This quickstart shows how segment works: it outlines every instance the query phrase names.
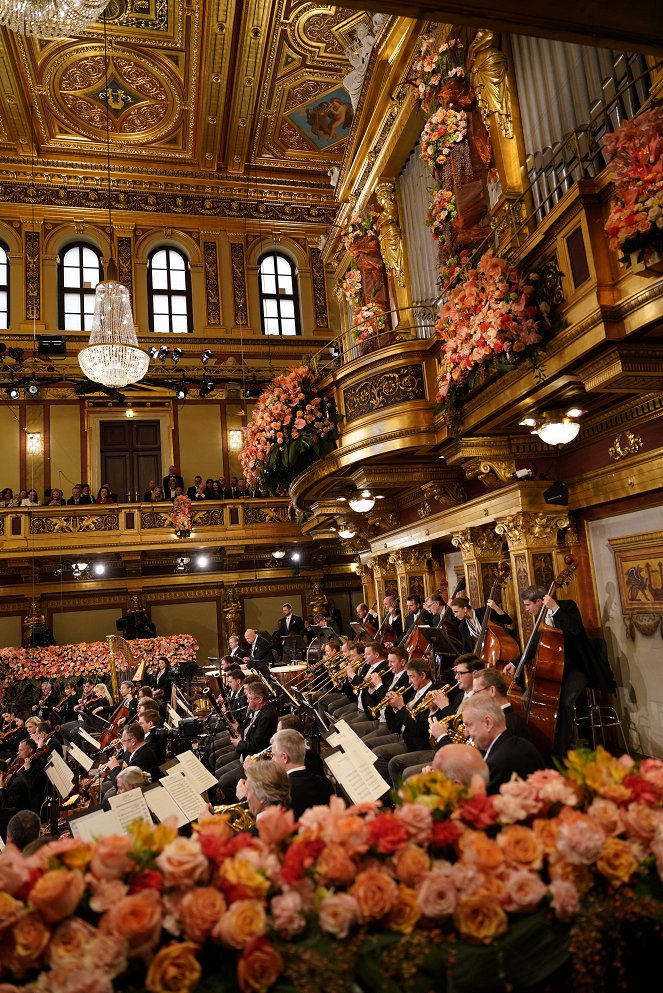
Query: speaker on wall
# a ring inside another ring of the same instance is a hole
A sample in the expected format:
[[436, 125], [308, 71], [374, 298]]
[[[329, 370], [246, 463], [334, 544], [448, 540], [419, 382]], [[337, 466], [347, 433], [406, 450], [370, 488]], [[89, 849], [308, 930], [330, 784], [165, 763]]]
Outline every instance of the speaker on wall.
[[66, 358], [66, 343], [64, 338], [59, 335], [37, 335], [38, 355], [46, 358], [55, 359], [62, 359]]
[[557, 480], [549, 487], [544, 491], [543, 496], [546, 503], [567, 506], [569, 501], [569, 495], [567, 486], [561, 480]]

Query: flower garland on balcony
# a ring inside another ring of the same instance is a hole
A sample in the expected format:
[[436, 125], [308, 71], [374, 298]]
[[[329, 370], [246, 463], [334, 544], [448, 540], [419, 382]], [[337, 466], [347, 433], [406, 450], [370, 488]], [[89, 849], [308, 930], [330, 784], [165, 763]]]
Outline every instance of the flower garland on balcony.
[[335, 406], [333, 401], [319, 395], [314, 373], [308, 366], [301, 366], [276, 377], [259, 399], [246, 430], [245, 443], [239, 457], [248, 488], [255, 487], [272, 494], [289, 486], [293, 479], [311, 464], [334, 449], [339, 436]]
[[362, 286], [362, 276], [361, 272], [358, 268], [354, 267], [347, 270], [342, 282], [342, 288], [347, 301], [357, 306], [360, 298]]
[[[663, 910], [663, 762], [618, 759], [600, 750], [569, 753], [564, 774], [548, 769], [505, 785], [492, 797], [451, 782], [438, 773], [414, 777], [406, 782], [393, 811], [368, 803], [347, 808], [339, 798], [305, 812], [297, 827], [292, 813], [269, 807], [257, 821], [256, 833], [233, 834], [223, 816], [199, 818], [191, 837], [181, 837], [169, 822], [155, 827], [135, 821], [127, 835], [101, 838], [92, 844], [66, 837], [49, 843], [27, 858], [10, 844], [0, 860], [0, 892], [3, 990], [33, 993], [109, 993], [141, 989], [150, 993], [310, 993], [325, 989], [410, 992], [433, 989], [460, 993], [539, 988], [544, 980], [579, 993], [594, 993], [608, 976], [623, 978], [624, 964], [655, 956]], [[619, 931], [635, 925], [633, 946]]]
[[612, 250], [620, 252], [625, 262], [632, 253], [637, 253], [639, 261], [646, 261], [655, 253], [663, 253], [663, 109], [655, 108], [632, 120], [625, 121], [614, 133], [606, 135], [603, 139], [604, 148], [611, 158], [609, 169], [615, 188], [611, 211], [605, 226]]
[[438, 185], [433, 190], [427, 214], [426, 223], [431, 229], [434, 239], [443, 247], [447, 247], [450, 241], [451, 225], [457, 215], [456, 200], [453, 192]]
[[536, 370], [541, 371], [541, 358], [537, 348], [541, 341], [540, 326], [547, 320], [548, 304], [537, 300], [537, 274], [531, 273], [526, 277], [490, 250], [477, 259], [477, 253], [463, 252], [459, 258], [450, 260], [449, 268], [455, 282], [440, 310], [436, 330], [443, 342], [437, 386], [438, 410], [450, 411], [457, 407], [463, 389], [482, 382], [490, 371], [511, 368], [518, 359], [527, 356]]
[[366, 237], [378, 239], [379, 235], [376, 225], [376, 221], [379, 215], [376, 211], [367, 211], [353, 215], [350, 220], [343, 233], [343, 239], [346, 249], [350, 250], [354, 243], [359, 240]]
[[447, 80], [465, 78], [465, 72], [463, 66], [458, 64], [462, 45], [456, 37], [442, 43], [436, 47], [434, 37], [428, 37], [421, 42], [420, 57], [414, 64], [413, 69], [416, 78], [412, 81], [418, 92], [422, 107], [425, 111], [434, 110], [440, 86]]
[[425, 125], [420, 138], [421, 150], [421, 156], [424, 161], [431, 169], [436, 174], [445, 167], [454, 148], [467, 138], [467, 114], [463, 111], [457, 111], [450, 106], [439, 108], [428, 120]]
[[178, 538], [189, 538], [192, 528], [192, 502], [184, 493], [174, 497], [172, 521], [176, 534]]
[[376, 337], [386, 329], [386, 320], [384, 308], [378, 302], [370, 302], [362, 306], [358, 306], [355, 310], [354, 315], [354, 323], [352, 331], [355, 342], [363, 342]]

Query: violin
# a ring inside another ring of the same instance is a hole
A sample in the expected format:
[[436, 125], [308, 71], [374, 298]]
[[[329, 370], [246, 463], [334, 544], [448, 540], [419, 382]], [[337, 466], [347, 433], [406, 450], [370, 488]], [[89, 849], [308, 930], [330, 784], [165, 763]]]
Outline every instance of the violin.
[[[514, 662], [519, 658], [520, 649], [516, 641], [501, 625], [490, 620], [491, 608], [487, 603], [485, 610], [480, 631], [474, 646], [474, 654], [483, 660], [487, 667], [497, 667], [500, 671], [508, 662]], [[493, 600], [504, 585], [511, 572], [509, 562], [503, 561], [497, 565], [497, 575], [490, 590], [488, 601]]]

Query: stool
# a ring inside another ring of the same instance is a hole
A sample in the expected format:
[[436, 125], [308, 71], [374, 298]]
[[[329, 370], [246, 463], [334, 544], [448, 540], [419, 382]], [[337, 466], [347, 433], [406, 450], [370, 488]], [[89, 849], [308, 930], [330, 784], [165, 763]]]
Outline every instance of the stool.
[[606, 748], [606, 729], [616, 728], [617, 740], [620, 741], [626, 754], [630, 754], [627, 740], [616, 709], [612, 706], [598, 703], [595, 689], [587, 688], [587, 714], [580, 716], [577, 720], [578, 725], [586, 721], [591, 738], [591, 745], [594, 750], [600, 744]]

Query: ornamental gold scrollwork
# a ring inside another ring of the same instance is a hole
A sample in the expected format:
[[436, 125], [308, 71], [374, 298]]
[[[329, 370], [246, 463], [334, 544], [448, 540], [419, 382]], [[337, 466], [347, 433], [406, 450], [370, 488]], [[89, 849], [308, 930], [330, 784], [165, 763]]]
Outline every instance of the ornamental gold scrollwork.
[[221, 325], [217, 244], [212, 241], [205, 241], [203, 246], [204, 260], [206, 307], [207, 313], [207, 323], [211, 326], [217, 326]]
[[470, 462], [464, 467], [465, 474], [468, 479], [473, 479], [477, 478], [489, 489], [499, 488], [511, 481], [515, 466], [515, 460], [499, 460], [495, 459], [485, 460], [477, 459]]
[[495, 556], [501, 553], [503, 538], [497, 534], [494, 525], [490, 524], [483, 527], [470, 528], [452, 535], [451, 541], [454, 546], [461, 549], [464, 558], [490, 556]]
[[199, 527], [214, 526], [223, 526], [225, 522], [223, 509], [214, 510], [198, 511], [194, 509], [193, 516], [193, 523]]
[[344, 390], [343, 395], [347, 422], [370, 412], [417, 399], [425, 399], [425, 393], [422, 369], [420, 365], [409, 365], [376, 375], [355, 386]]
[[271, 523], [288, 523], [289, 519], [287, 509], [283, 507], [263, 508], [246, 507], [244, 510], [244, 520], [245, 524]]
[[456, 506], [464, 502], [466, 498], [466, 492], [465, 488], [461, 483], [449, 481], [441, 481], [437, 480], [422, 484], [421, 488], [427, 500], [435, 500], [440, 506], [447, 507], [451, 507]]
[[626, 431], [619, 434], [610, 448], [608, 453], [611, 459], [617, 461], [630, 455], [637, 453], [642, 447], [643, 442], [641, 436], [636, 436], [630, 431]]
[[566, 528], [570, 525], [569, 518], [566, 514], [556, 514], [548, 515], [541, 513], [534, 513], [522, 512], [497, 522], [495, 529], [497, 533], [505, 536], [510, 545], [524, 545], [557, 544], [557, 532]]
[[627, 637], [632, 641], [636, 641], [636, 631], [646, 637], [653, 637], [658, 629], [663, 637], [663, 617], [657, 614], [651, 613], [641, 613], [632, 615], [624, 618]]
[[418, 517], [422, 519], [432, 513], [432, 509], [428, 501], [424, 501], [423, 505], [420, 505], [417, 511]]
[[142, 529], [154, 530], [164, 528], [172, 523], [171, 515], [155, 512], [148, 512], [146, 513], [141, 513], [140, 525]]
[[412, 571], [413, 569], [427, 571], [430, 555], [430, 548], [404, 548], [388, 554], [388, 561], [392, 565], [400, 572]]
[[82, 516], [42, 517], [30, 519], [30, 534], [62, 533], [74, 533], [104, 531], [119, 531], [119, 515], [110, 513], [97, 516]]

